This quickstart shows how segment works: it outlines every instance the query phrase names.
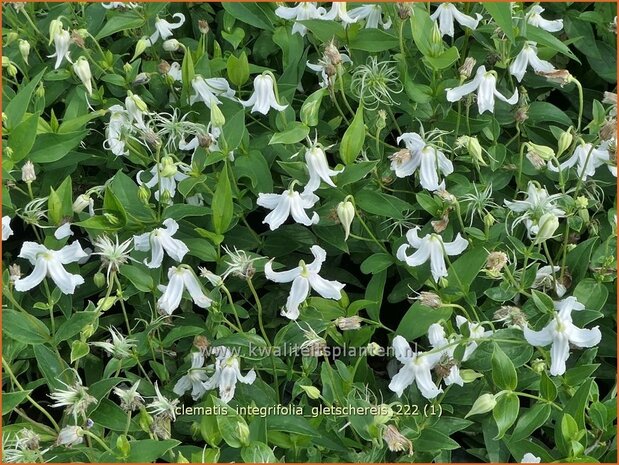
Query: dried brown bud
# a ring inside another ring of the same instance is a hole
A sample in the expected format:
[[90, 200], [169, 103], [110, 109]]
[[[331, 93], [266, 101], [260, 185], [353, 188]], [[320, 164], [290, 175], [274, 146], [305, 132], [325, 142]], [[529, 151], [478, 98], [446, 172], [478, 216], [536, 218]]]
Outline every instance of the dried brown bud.
[[617, 121], [614, 117], [610, 119], [607, 119], [605, 123], [600, 130], [599, 134], [601, 139], [605, 141], [611, 139], [616, 138]]
[[494, 321], [503, 321], [505, 326], [517, 326], [522, 328], [526, 325], [527, 321], [526, 315], [522, 311], [519, 307], [511, 306], [501, 306], [494, 314]]
[[524, 106], [518, 108], [515, 114], [515, 118], [516, 122], [522, 123], [528, 119], [528, 107]]
[[543, 71], [536, 73], [539, 75], [547, 78], [549, 81], [557, 83], [562, 87], [567, 84], [572, 80], [572, 76], [568, 70], [563, 69], [553, 70], [554, 71], [544, 72]]
[[212, 145], [213, 141], [212, 137], [208, 134], [197, 134], [199, 146], [203, 148], [208, 148]]
[[353, 316], [349, 317], [342, 317], [335, 319], [335, 323], [341, 331], [355, 330], [360, 329], [362, 320], [359, 316]]
[[200, 350], [203, 354], [207, 351], [210, 346], [210, 343], [206, 337], [201, 335], [199, 335], [194, 337], [193, 346]]
[[440, 297], [436, 294], [432, 292], [422, 291], [419, 295], [411, 300], [418, 300], [421, 304], [430, 308], [436, 309], [442, 307], [442, 302]]
[[475, 59], [471, 57], [467, 57], [464, 62], [462, 66], [460, 66], [458, 70], [461, 78], [464, 79], [468, 79], [472, 74], [473, 69], [476, 64], [476, 60]]
[[198, 23], [198, 27], [201, 34], [206, 34], [210, 31], [210, 27], [207, 21], [205, 20], [199, 20]]
[[393, 425], [387, 425], [383, 432], [383, 439], [387, 445], [390, 451], [395, 452], [402, 452], [408, 450], [408, 454], [412, 456], [413, 450], [413, 446], [411, 441], [401, 434], [397, 428]]
[[84, 37], [76, 30], [72, 30], [71, 33], [71, 42], [75, 44], [79, 47], [83, 49], [85, 49], [85, 44]]
[[535, 169], [539, 170], [546, 166], [546, 161], [543, 159], [536, 153], [532, 151], [528, 151], [526, 154], [527, 159], [531, 162]]
[[431, 222], [431, 224], [433, 228], [436, 233], [440, 233], [444, 231], [447, 227], [449, 223], [449, 217], [448, 213], [445, 213], [440, 220], [435, 220]]
[[498, 251], [494, 251], [489, 254], [487, 258], [486, 264], [486, 268], [491, 274], [498, 275], [508, 262], [508, 256], [504, 252]]
[[409, 3], [398, 3], [397, 6], [398, 15], [401, 20], [406, 20], [411, 17], [411, 7]]
[[602, 103], [606, 104], [617, 105], [617, 94], [615, 93], [605, 91]]
[[342, 60], [341, 55], [338, 49], [332, 41], [325, 48], [324, 56], [327, 62], [335, 66], [341, 64]]
[[159, 73], [164, 75], [168, 73], [170, 71], [171, 67], [171, 66], [167, 61], [163, 60], [161, 60], [158, 66], [158, 69]]

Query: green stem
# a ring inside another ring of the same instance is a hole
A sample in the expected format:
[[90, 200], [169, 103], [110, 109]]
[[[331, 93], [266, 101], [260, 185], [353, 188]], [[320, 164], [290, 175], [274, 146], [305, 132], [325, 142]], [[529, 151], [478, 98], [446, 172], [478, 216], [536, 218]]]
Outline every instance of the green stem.
[[[58, 433], [61, 429], [52, 416], [40, 405], [29, 395], [26, 395], [26, 399], [36, 408], [43, 413], [53, 426]], [[4, 369], [17, 388], [22, 392], [27, 392], [21, 385], [15, 376], [6, 360], [2, 356], [2, 365]]]
[[106, 452], [113, 454], [113, 452], [102, 439], [90, 431], [86, 430], [83, 430], [84, 434], [89, 437], [93, 439], [100, 445], [104, 448]]
[[356, 216], [361, 224], [372, 239], [385, 253], [390, 255], [390, 253], [383, 243], [379, 241], [369, 228], [355, 208], [355, 210]]

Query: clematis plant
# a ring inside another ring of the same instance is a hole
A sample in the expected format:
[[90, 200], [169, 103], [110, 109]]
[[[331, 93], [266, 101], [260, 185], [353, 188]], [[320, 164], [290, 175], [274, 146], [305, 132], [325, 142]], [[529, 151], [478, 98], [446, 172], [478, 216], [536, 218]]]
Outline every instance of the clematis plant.
[[430, 17], [434, 20], [438, 20], [440, 32], [443, 36], [447, 35], [453, 38], [454, 34], [454, 21], [458, 22], [461, 26], [464, 26], [472, 30], [476, 29], [480, 21], [483, 17], [478, 13], [476, 13], [476, 17], [474, 18], [459, 11], [453, 3], [446, 2], [440, 4], [435, 11]]
[[175, 220], [169, 218], [163, 221], [164, 228], [155, 228], [152, 232], [134, 236], [135, 249], [142, 251], [151, 251], [151, 258], [149, 262], [148, 258], [144, 260], [145, 265], [151, 268], [159, 268], [163, 260], [164, 252], [178, 262], [182, 262], [184, 256], [189, 250], [187, 246], [181, 241], [172, 237], [178, 231], [179, 225]]
[[281, 112], [286, 109], [289, 105], [281, 105], [278, 101], [275, 88], [276, 84], [272, 75], [265, 73], [267, 74], [258, 75], [254, 80], [254, 91], [250, 98], [246, 101], [240, 102], [246, 107], [252, 106], [251, 112], [260, 112], [264, 115], [268, 114], [271, 108]]

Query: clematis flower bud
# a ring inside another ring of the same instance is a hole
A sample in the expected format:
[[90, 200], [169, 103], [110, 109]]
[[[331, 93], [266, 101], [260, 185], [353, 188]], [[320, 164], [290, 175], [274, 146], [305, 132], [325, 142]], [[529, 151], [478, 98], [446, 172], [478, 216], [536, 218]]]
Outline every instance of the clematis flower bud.
[[471, 57], [467, 57], [464, 62], [462, 66], [458, 69], [461, 79], [468, 79], [471, 75], [474, 68], [476, 64], [476, 59], [475, 59]]
[[205, 20], [199, 20], [198, 23], [198, 27], [201, 34], [209, 34], [207, 33], [211, 30], [210, 29], [208, 22]]
[[49, 44], [50, 46], [53, 41], [55, 36], [63, 30], [63, 25], [61, 21], [57, 19], [55, 19], [50, 22], [49, 27], [49, 39], [48, 46]]
[[362, 319], [357, 316], [353, 316], [349, 317], [342, 317], [335, 319], [335, 323], [341, 331], [355, 330], [360, 329]]
[[470, 156], [478, 163], [483, 166], [487, 166], [487, 165], [483, 158], [483, 150], [479, 141], [476, 136], [464, 136], [458, 137], [457, 146], [465, 147]]
[[472, 415], [483, 414], [492, 411], [496, 405], [497, 401], [494, 395], [489, 393], [487, 393], [482, 395], [475, 401], [470, 410], [464, 417], [467, 418]]
[[211, 111], [210, 115], [211, 119], [211, 124], [215, 127], [222, 128], [225, 123], [225, 117], [222, 112], [217, 105], [211, 105]]
[[347, 240], [350, 234], [350, 229], [355, 216], [355, 208], [352, 202], [346, 200], [339, 203], [337, 207], [337, 214], [338, 218], [344, 229], [345, 233], [345, 240]]
[[30, 45], [28, 41], [26, 40], [19, 40], [19, 50], [23, 60], [27, 65], [28, 63], [28, 59], [30, 51]]
[[80, 79], [86, 88], [87, 92], [91, 96], [93, 91], [92, 86], [92, 76], [90, 68], [88, 61], [85, 57], [81, 56], [73, 65], [73, 69], [75, 73]]
[[539, 227], [539, 230], [536, 236], [535, 245], [541, 243], [553, 237], [554, 233], [558, 229], [559, 225], [559, 220], [557, 216], [552, 213], [545, 213], [540, 219], [538, 223]]
[[177, 40], [172, 38], [172, 39], [165, 40], [162, 45], [163, 49], [168, 52], [173, 52], [178, 51], [181, 47], [181, 43]]
[[138, 57], [149, 47], [150, 47], [151, 43], [147, 37], [142, 37], [141, 39], [137, 41], [135, 50], [133, 58], [130, 60], [132, 61], [136, 59]]
[[300, 386], [303, 391], [307, 394], [309, 398], [314, 400], [319, 399], [321, 394], [319, 389], [313, 386]]
[[555, 156], [554, 150], [550, 147], [529, 142], [527, 142], [526, 147], [529, 153], [533, 153], [538, 157], [546, 161], [553, 159]]
[[91, 204], [91, 200], [89, 196], [85, 194], [80, 194], [77, 198], [73, 204], [72, 208], [74, 213], [80, 213]]
[[18, 41], [19, 36], [16, 32], [12, 31], [7, 34], [7, 38], [5, 44], [7, 46], [16, 41], [17, 39]]
[[33, 163], [29, 160], [23, 165], [22, 170], [22, 181], [26, 183], [31, 183], [36, 180], [36, 176]]

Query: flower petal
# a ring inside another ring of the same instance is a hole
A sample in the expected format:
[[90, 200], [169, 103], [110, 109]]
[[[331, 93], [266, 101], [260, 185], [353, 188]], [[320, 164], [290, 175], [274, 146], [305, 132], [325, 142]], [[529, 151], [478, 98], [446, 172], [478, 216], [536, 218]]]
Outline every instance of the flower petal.
[[264, 271], [266, 278], [273, 282], [280, 283], [286, 283], [292, 281], [300, 275], [300, 270], [298, 267], [287, 271], [279, 272], [273, 271], [272, 266], [273, 259], [266, 263], [264, 267]]
[[344, 288], [344, 284], [334, 281], [327, 280], [321, 277], [315, 273], [311, 273], [308, 279], [311, 286], [314, 290], [324, 298], [339, 300], [341, 299], [341, 290]]

